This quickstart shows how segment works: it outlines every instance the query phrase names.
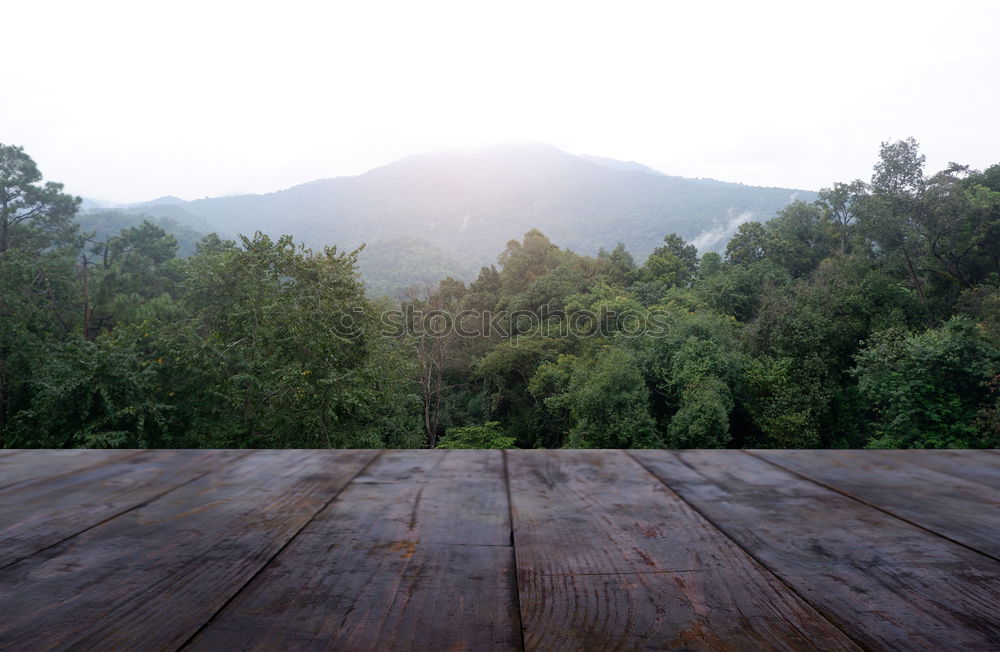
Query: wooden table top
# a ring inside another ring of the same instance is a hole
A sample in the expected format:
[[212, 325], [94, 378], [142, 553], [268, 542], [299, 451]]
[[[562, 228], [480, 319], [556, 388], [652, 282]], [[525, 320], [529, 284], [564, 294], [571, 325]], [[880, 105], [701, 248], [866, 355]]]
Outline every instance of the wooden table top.
[[1000, 650], [1000, 453], [993, 451], [441, 451], [288, 451], [0, 451], [0, 649], [395, 650], [869, 649]]

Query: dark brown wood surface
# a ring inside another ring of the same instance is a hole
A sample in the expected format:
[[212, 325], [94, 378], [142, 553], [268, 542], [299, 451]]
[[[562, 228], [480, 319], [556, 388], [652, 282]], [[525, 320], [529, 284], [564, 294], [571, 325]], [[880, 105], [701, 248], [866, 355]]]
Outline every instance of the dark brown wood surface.
[[8, 451], [6, 455], [0, 457], [0, 492], [25, 484], [40, 480], [50, 481], [62, 476], [74, 473], [86, 468], [127, 458], [139, 454], [139, 451], [108, 450], [53, 450], [49, 451]]
[[[758, 451], [754, 454], [813, 481], [862, 501], [938, 534], [1000, 560], [1000, 492], [985, 490], [981, 484], [897, 459], [892, 460], [878, 454], [871, 455], [866, 451], [826, 450], [819, 451], [781, 450], [777, 451]], [[976, 520], [966, 517], [971, 512], [977, 512]]]
[[18, 561], [78, 534], [215, 470], [218, 466], [248, 453], [227, 451], [152, 451], [110, 459], [100, 464], [82, 467], [79, 471], [20, 483], [0, 493], [0, 570]]
[[513, 550], [510, 544], [509, 512], [501, 451], [393, 451], [384, 453], [326, 509], [192, 641], [196, 650], [274, 650], [289, 646], [316, 649], [424, 649], [507, 650], [519, 648], [521, 635], [513, 583]]
[[681, 648], [708, 649], [856, 649], [851, 641], [622, 451], [561, 451], [555, 455], [541, 451], [508, 452], [519, 589], [526, 644], [534, 650], [590, 649], [613, 650]]
[[992, 451], [565, 451], [0, 451], [0, 649], [7, 650], [277, 650], [388, 650], [871, 649], [1000, 650], [1000, 564], [997, 560], [1000, 455]]
[[0, 649], [115, 649], [136, 650], [171, 649], [183, 643], [259, 571], [375, 454], [367, 451], [259, 451], [217, 466], [216, 471], [0, 571]]
[[[714, 524], [846, 632], [867, 647], [878, 649], [978, 650], [995, 649], [1000, 638], [1000, 563], [994, 560], [870, 506], [781, 469], [753, 455], [736, 451], [636, 451], [633, 455]], [[969, 519], [982, 514], [967, 504]]]
[[881, 450], [865, 451], [864, 455], [874, 461], [886, 461], [892, 464], [903, 462], [920, 466], [957, 477], [961, 479], [986, 485], [994, 489], [1000, 489], [1000, 455], [989, 455], [990, 451], [970, 450], [945, 450], [907, 449], [905, 450]]

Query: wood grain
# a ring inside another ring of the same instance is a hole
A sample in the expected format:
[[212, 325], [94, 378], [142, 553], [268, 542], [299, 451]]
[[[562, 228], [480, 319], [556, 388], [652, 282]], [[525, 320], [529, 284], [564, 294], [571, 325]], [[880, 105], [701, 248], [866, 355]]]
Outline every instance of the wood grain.
[[922, 466], [863, 451], [833, 450], [767, 450], [753, 453], [802, 475], [860, 499], [886, 511], [1000, 560], [1000, 491]]
[[508, 506], [500, 451], [388, 451], [360, 476], [291, 543], [287, 548], [192, 641], [191, 648], [202, 650], [344, 649], [351, 650], [422, 649], [507, 650], [520, 648], [520, 625], [516, 606]]
[[0, 565], [0, 643], [0, 649], [274, 649], [425, 650], [812, 649], [1000, 649], [1000, 563], [988, 556], [996, 523], [999, 455], [991, 451], [761, 451], [774, 462], [739, 451], [567, 451], [107, 451], [0, 451]]
[[20, 484], [0, 493], [0, 569], [183, 485], [249, 452], [180, 450], [176, 451], [149, 451], [123, 457], [94, 456], [94, 463], [73, 473], [67, 473]]
[[871, 456], [874, 460], [886, 460], [903, 462], [914, 464], [969, 481], [979, 483], [995, 489], [1000, 489], [1000, 457], [981, 450], [948, 450], [905, 449], [901, 450], [880, 450], [864, 451], [865, 455]]
[[0, 646], [3, 650], [72, 649], [160, 650], [176, 647], [193, 634], [242, 587], [376, 454], [371, 451], [261, 451], [220, 465], [216, 471], [51, 548], [45, 550], [0, 572]]
[[0, 492], [28, 483], [44, 481], [75, 473], [89, 467], [125, 459], [138, 454], [136, 450], [77, 450], [35, 450], [15, 451], [19, 454], [0, 457]]
[[994, 560], [739, 451], [635, 451], [632, 455], [754, 556], [865, 647], [877, 649], [984, 650], [1000, 648], [1000, 565]]
[[519, 590], [526, 648], [540, 650], [579, 649], [612, 650], [651, 649], [855, 649], [855, 644], [622, 451], [509, 451], [508, 457]]

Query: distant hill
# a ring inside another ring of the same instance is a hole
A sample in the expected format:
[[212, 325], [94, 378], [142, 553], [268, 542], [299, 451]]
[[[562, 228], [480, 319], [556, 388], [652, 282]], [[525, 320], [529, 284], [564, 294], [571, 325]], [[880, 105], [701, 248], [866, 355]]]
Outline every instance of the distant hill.
[[81, 197], [80, 211], [82, 211], [118, 208], [123, 205], [118, 203], [105, 200], [91, 198], [85, 197]]
[[359, 258], [359, 270], [366, 283], [369, 294], [373, 296], [397, 296], [401, 290], [414, 284], [421, 288], [428, 283], [434, 286], [442, 279], [448, 276], [473, 278], [478, 268], [460, 260], [460, 253], [449, 255], [430, 245], [424, 240], [412, 237], [397, 237], [367, 243]]
[[[529, 144], [415, 155], [357, 176], [314, 181], [271, 194], [234, 196], [164, 204], [149, 202], [140, 207], [145, 214], [171, 218], [198, 230], [211, 229], [223, 234], [251, 233], [257, 230], [274, 235], [289, 233], [313, 248], [334, 244], [346, 251], [368, 242], [361, 258], [363, 272], [373, 287], [388, 291], [433, 273], [439, 277], [445, 272], [467, 279], [493, 261], [509, 240], [537, 227], [559, 245], [589, 255], [622, 241], [640, 262], [668, 233], [675, 232], [706, 250], [722, 248], [741, 220], [766, 219], [795, 198], [813, 200], [814, 193], [790, 189], [753, 187], [740, 184], [669, 176], [637, 163], [572, 155], [545, 144]], [[403, 252], [420, 252], [420, 258], [399, 258]]]
[[633, 161], [622, 161], [605, 157], [592, 156], [588, 155], [579, 155], [583, 160], [614, 169], [626, 171], [635, 171], [662, 176], [666, 176], [661, 172], [652, 168]]
[[212, 229], [196, 229], [167, 216], [155, 216], [118, 209], [93, 209], [80, 212], [76, 218], [83, 233], [93, 233], [96, 240], [102, 241], [109, 236], [116, 235], [125, 229], [141, 225], [143, 221], [148, 220], [164, 229], [167, 234], [174, 236], [178, 244], [178, 256], [185, 257], [195, 254], [197, 243]]
[[126, 208], [136, 208], [152, 206], [173, 205], [182, 204], [186, 203], [186, 201], [175, 196], [167, 195], [149, 201], [129, 204], [123, 206]]

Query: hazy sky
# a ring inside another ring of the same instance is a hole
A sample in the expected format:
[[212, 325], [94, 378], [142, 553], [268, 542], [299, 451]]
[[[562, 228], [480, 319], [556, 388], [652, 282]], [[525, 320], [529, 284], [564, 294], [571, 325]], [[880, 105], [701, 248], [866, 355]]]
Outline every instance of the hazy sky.
[[170, 193], [186, 198], [275, 190], [318, 178], [355, 174], [415, 152], [502, 142], [544, 141], [569, 151], [639, 161], [671, 174], [810, 189], [869, 175], [881, 140], [915, 136], [935, 171], [953, 160], [981, 168], [1000, 161], [1000, 37], [1000, 2], [806, 2], [683, 2], [421, 1], [283, 2], [28, 0], [4, 3], [2, 14], [4, 54], [0, 85], [0, 143], [23, 145], [49, 180], [62, 181], [72, 193], [118, 201], [139, 201]]

